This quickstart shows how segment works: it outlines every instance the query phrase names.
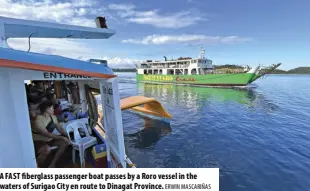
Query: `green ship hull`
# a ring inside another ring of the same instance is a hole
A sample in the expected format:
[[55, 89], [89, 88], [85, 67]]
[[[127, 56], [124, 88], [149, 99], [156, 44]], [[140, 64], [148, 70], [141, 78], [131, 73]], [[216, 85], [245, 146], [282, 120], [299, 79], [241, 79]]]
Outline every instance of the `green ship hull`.
[[239, 73], [237, 74], [218, 74], [196, 75], [154, 75], [150, 74], [150, 75], [137, 74], [136, 77], [137, 82], [144, 82], [160, 84], [177, 84], [182, 85], [205, 86], [246, 86], [254, 81], [260, 77], [254, 73]]

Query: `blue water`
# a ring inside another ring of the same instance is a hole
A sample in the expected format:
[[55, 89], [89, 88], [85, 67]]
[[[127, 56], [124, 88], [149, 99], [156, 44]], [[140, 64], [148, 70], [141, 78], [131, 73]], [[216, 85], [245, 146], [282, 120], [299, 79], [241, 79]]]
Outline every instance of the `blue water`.
[[134, 95], [142, 95], [156, 98], [173, 116], [170, 125], [138, 116], [127, 111], [123, 112], [123, 117], [126, 151], [131, 160], [140, 167], [179, 167], [183, 168], [194, 167], [220, 167], [220, 191], [226, 191], [244, 190], [259, 191], [265, 190], [276, 191], [310, 190], [310, 84], [310, 75], [270, 75], [263, 79], [259, 79], [256, 83], [257, 87], [251, 90], [245, 91], [226, 89], [200, 88], [166, 85], [156, 85], [136, 84], [134, 80], [135, 74], [125, 73], [120, 75], [119, 89], [122, 98]]

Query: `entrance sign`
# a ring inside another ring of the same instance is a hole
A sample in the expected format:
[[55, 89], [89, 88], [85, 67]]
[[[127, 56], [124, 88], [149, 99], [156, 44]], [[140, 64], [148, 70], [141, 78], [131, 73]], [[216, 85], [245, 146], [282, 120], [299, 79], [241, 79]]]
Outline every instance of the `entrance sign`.
[[61, 79], [65, 80], [68, 79], [87, 79], [92, 77], [86, 76], [71, 74], [58, 73], [54, 72], [44, 72], [43, 75], [44, 79]]
[[104, 127], [106, 132], [107, 150], [108, 161], [112, 167], [116, 167], [120, 163], [122, 167], [126, 168], [126, 157], [125, 152], [123, 132], [122, 117], [120, 103], [120, 99], [118, 91], [118, 83], [116, 78], [111, 78], [113, 79], [100, 80], [100, 86], [101, 94], [102, 98], [101, 98], [103, 110], [104, 122]]
[[87, 76], [72, 74], [68, 74], [57, 72], [47, 72], [31, 70], [27, 70], [12, 68], [4, 68], [4, 71], [7, 71], [6, 70], [11, 72], [18, 73], [18, 74], [23, 76], [24, 79], [31, 80], [89, 80], [100, 79], [98, 78], [94, 78]]

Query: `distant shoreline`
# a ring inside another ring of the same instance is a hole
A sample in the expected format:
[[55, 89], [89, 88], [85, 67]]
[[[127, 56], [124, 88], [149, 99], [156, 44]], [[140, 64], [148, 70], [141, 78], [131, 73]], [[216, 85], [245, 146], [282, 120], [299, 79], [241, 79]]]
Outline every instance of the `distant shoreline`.
[[136, 69], [134, 68], [127, 68], [121, 69], [123, 68], [119, 68], [115, 69], [112, 69], [114, 73], [115, 72], [136, 72]]

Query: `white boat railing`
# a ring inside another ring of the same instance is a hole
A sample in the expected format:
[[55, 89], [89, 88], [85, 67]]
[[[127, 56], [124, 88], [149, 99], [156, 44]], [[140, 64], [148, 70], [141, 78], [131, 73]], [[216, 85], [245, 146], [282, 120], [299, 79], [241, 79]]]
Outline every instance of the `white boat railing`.
[[170, 69], [174, 68], [172, 69], [177, 68], [187, 68], [191, 65], [189, 64], [185, 65], [175, 65], [167, 67], [168, 66], [140, 66], [136, 68], [138, 69]]
[[126, 161], [127, 165], [131, 168], [136, 168], [136, 165], [130, 160], [131, 159], [127, 157], [127, 156], [126, 154]]

